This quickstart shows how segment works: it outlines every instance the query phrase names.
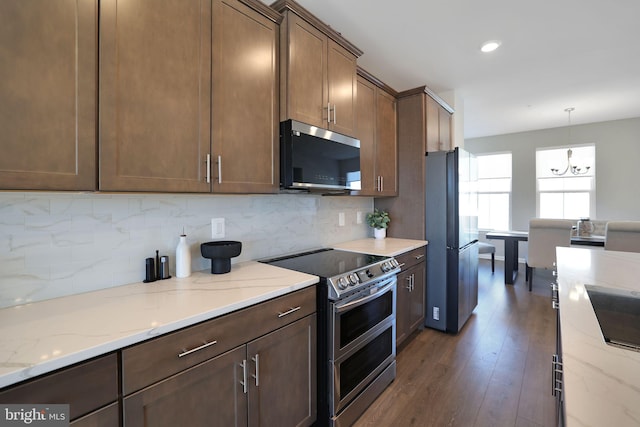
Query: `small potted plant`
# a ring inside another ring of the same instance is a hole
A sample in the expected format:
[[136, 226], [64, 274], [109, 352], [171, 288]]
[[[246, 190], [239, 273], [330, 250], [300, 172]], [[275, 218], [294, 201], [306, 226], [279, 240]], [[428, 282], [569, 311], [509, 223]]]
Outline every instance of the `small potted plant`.
[[376, 209], [371, 213], [367, 213], [366, 220], [368, 225], [374, 228], [374, 237], [377, 239], [384, 239], [386, 236], [386, 230], [390, 222], [390, 218], [388, 213], [382, 210]]

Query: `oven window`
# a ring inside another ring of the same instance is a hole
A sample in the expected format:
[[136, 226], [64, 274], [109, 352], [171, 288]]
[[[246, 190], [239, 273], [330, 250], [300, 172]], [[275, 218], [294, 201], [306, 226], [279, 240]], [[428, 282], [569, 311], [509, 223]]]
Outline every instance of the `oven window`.
[[392, 315], [393, 311], [393, 291], [388, 291], [383, 295], [367, 303], [352, 309], [340, 315], [340, 348], [343, 348], [355, 339], [371, 329], [385, 319]]
[[341, 399], [353, 390], [371, 373], [385, 361], [393, 352], [394, 344], [392, 341], [392, 335], [393, 328], [389, 327], [381, 334], [346, 360], [340, 364], [340, 395]]

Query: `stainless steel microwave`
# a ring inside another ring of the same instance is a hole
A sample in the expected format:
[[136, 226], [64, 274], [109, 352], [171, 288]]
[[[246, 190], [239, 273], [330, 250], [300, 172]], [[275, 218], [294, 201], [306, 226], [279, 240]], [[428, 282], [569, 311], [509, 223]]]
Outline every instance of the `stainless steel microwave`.
[[292, 120], [281, 122], [280, 131], [280, 149], [281, 187], [291, 189], [361, 190], [360, 148], [360, 140], [334, 132]]

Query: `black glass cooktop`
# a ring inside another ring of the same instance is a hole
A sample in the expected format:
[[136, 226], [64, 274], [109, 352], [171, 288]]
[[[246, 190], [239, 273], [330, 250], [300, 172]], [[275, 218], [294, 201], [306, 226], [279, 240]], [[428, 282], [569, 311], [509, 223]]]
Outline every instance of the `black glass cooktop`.
[[356, 253], [331, 249], [320, 249], [312, 251], [260, 261], [265, 263], [318, 276], [322, 278], [331, 278], [345, 273], [351, 271], [360, 269], [375, 263], [389, 258], [390, 257]]

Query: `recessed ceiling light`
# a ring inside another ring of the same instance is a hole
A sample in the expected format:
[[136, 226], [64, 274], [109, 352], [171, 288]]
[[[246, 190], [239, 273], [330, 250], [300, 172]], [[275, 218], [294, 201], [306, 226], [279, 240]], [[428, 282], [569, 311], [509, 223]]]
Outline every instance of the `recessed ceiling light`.
[[501, 44], [501, 42], [496, 40], [492, 40], [486, 42], [482, 44], [481, 48], [480, 48], [482, 52], [486, 53], [491, 52], [497, 49]]

